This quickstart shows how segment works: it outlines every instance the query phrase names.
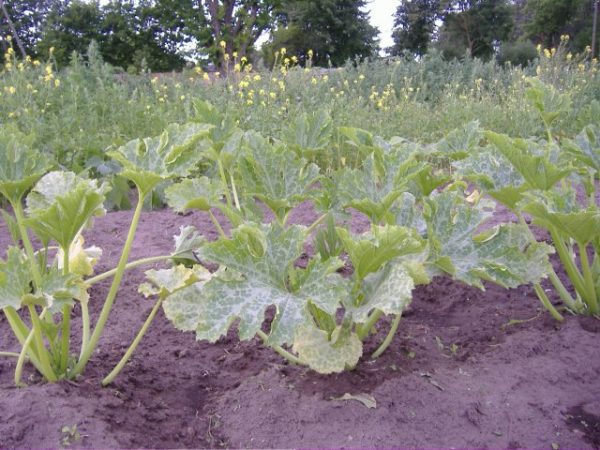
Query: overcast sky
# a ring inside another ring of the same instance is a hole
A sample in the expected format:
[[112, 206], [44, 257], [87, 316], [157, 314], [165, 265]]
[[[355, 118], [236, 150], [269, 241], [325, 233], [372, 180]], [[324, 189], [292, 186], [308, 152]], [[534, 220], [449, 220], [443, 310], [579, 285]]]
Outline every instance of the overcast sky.
[[378, 28], [380, 32], [380, 45], [382, 49], [391, 46], [393, 43], [391, 36], [393, 25], [393, 16], [397, 7], [400, 2], [397, 0], [369, 0], [370, 4], [368, 7], [370, 14], [371, 24]]

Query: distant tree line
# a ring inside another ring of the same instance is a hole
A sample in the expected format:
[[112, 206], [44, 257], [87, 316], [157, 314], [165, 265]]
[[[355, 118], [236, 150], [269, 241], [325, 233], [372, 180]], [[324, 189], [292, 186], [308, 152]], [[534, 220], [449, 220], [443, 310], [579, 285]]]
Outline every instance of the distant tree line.
[[[350, 59], [361, 59], [376, 55], [379, 49], [378, 30], [371, 25], [366, 10], [367, 0], [109, 0], [101, 3], [97, 0], [0, 0], [0, 60], [10, 45], [19, 56], [48, 58], [51, 54], [59, 66], [67, 64], [74, 53], [84, 54], [91, 41], [95, 41], [104, 60], [123, 69], [165, 71], [180, 69], [190, 60], [221, 69], [232, 61], [233, 56], [254, 61], [260, 59], [271, 65], [276, 50], [285, 47], [288, 55], [297, 57], [301, 65], [310, 59], [313, 65], [338, 66]], [[487, 59], [499, 56], [517, 63], [525, 62], [535, 56], [535, 45], [556, 46], [564, 33], [570, 35], [569, 45], [577, 52], [591, 44], [593, 0], [404, 0], [397, 2], [393, 35], [394, 46], [386, 50], [392, 55], [422, 56], [432, 49], [437, 49], [447, 58], [469, 56]], [[260, 52], [256, 42], [262, 34], [270, 36]]]
[[537, 44], [549, 48], [558, 46], [563, 35], [568, 35], [569, 39], [566, 43], [571, 51], [581, 52], [592, 43], [594, 5], [599, 0], [404, 0], [398, 5], [395, 15], [393, 36], [394, 46], [389, 50], [392, 55], [409, 55], [420, 57], [432, 49], [437, 49], [447, 57], [461, 57], [465, 55], [487, 59], [498, 56], [499, 60], [522, 64], [535, 57]]

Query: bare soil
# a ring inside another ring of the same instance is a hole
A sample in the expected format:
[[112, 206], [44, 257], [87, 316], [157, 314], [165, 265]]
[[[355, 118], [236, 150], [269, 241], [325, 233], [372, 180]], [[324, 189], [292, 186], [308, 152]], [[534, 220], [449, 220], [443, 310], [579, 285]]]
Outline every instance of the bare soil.
[[[600, 320], [567, 315], [563, 324], [558, 324], [544, 311], [529, 286], [507, 291], [490, 285], [485, 292], [442, 278], [415, 290], [414, 299], [390, 348], [375, 362], [367, 357], [387, 331], [385, 323], [367, 346], [363, 360], [353, 372], [325, 376], [288, 364], [256, 340], [241, 343], [234, 332], [214, 345], [196, 341], [193, 334], [176, 331], [161, 312], [125, 369], [111, 386], [102, 389], [99, 382], [119, 360], [153, 305], [136, 292], [144, 273], [137, 269], [126, 277], [100, 345], [83, 376], [74, 382], [45, 383], [29, 367], [25, 375], [29, 387], [16, 389], [13, 384], [14, 358], [0, 358], [0, 448], [39, 448], [76, 447], [95, 448], [242, 448], [353, 447], [538, 448], [600, 448]], [[136, 258], [170, 252], [172, 238], [181, 225], [193, 224], [212, 240], [217, 235], [206, 214], [198, 213], [182, 216], [164, 210], [144, 213], [131, 257]], [[87, 233], [86, 240], [105, 249], [98, 271], [115, 266], [132, 212], [116, 212], [96, 221], [93, 231]], [[19, 351], [3, 316], [0, 320], [0, 350]], [[105, 282], [93, 288], [91, 306], [96, 315], [109, 285]], [[293, 213], [294, 222], [309, 223], [315, 216], [310, 205], [304, 204]], [[376, 401], [375, 409], [354, 400], [335, 400], [345, 394], [370, 394]], [[0, 227], [0, 249], [6, 249], [10, 239], [4, 223]], [[351, 223], [354, 230], [364, 229], [366, 221], [357, 214]]]

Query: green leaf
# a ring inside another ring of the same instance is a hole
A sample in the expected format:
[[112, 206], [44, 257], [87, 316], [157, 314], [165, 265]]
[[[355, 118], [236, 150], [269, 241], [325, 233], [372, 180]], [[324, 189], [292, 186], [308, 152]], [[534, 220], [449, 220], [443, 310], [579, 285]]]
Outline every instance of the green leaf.
[[424, 242], [414, 229], [390, 225], [378, 227], [373, 225], [370, 232], [359, 236], [353, 235], [346, 229], [338, 228], [338, 233], [344, 244], [345, 249], [354, 267], [355, 273], [360, 280], [364, 279], [368, 274], [376, 272], [387, 262], [400, 256], [417, 253], [423, 250]]
[[468, 123], [463, 127], [449, 132], [446, 137], [437, 143], [434, 147], [436, 152], [440, 153], [453, 159], [463, 158], [471, 154], [476, 151], [483, 136], [483, 132], [479, 127], [479, 121], [473, 121]]
[[146, 277], [150, 282], [142, 283], [137, 290], [146, 297], [157, 295], [162, 298], [166, 298], [173, 293], [196, 283], [204, 283], [210, 279], [212, 275], [208, 270], [199, 265], [188, 268], [181, 265], [177, 265], [172, 268], [157, 270], [152, 269], [145, 272]]
[[107, 185], [99, 186], [97, 181], [80, 178], [71, 172], [61, 172], [55, 171], [47, 174], [37, 183], [27, 198], [27, 206], [29, 217], [26, 222], [44, 243], [53, 238], [62, 249], [68, 249], [70, 245], [94, 216], [101, 216], [106, 212], [103, 206]]
[[526, 141], [522, 139], [512, 139], [505, 135], [487, 131], [485, 134], [486, 138], [493, 144], [500, 153], [504, 155], [532, 188], [546, 190], [550, 189], [559, 181], [571, 173], [573, 170], [570, 166], [561, 167], [551, 161], [546, 150], [538, 144], [531, 141]]
[[321, 153], [330, 143], [333, 130], [332, 125], [332, 120], [330, 114], [324, 110], [320, 110], [310, 114], [306, 113], [299, 115], [296, 119], [290, 126], [286, 134], [286, 142], [298, 149], [300, 155], [309, 159], [313, 159]]
[[167, 201], [169, 206], [173, 208], [176, 212], [183, 212], [190, 209], [197, 209], [203, 211], [207, 211], [220, 204], [223, 194], [220, 184], [204, 176], [203, 177], [191, 179], [186, 179], [180, 182], [167, 187], [165, 191]]
[[386, 154], [378, 161], [374, 154], [369, 155], [360, 169], [344, 170], [334, 173], [336, 194], [340, 204], [346, 207], [353, 207], [369, 217], [374, 224], [384, 223], [393, 223], [394, 216], [393, 207], [394, 203], [403, 192], [408, 190], [411, 180], [416, 177], [422, 168], [422, 164], [417, 161], [414, 154], [405, 152], [401, 149], [396, 149], [390, 153]]
[[248, 132], [245, 136], [244, 143], [245, 153], [239, 163], [240, 177], [239, 184], [241, 189], [247, 195], [256, 197], [267, 205], [281, 221], [291, 209], [310, 197], [310, 192], [318, 176], [319, 170], [315, 164], [306, 164], [305, 160], [300, 159], [291, 151], [279, 146], [274, 146], [266, 139], [254, 132]]
[[83, 302], [87, 302], [89, 298], [86, 287], [79, 275], [73, 273], [65, 274], [53, 265], [47, 272], [42, 275], [42, 283], [34, 294], [26, 297], [30, 301], [48, 308], [50, 313], [55, 314], [62, 313], [63, 306], [68, 305], [73, 305], [75, 299]]
[[574, 191], [565, 191], [561, 189], [547, 192], [530, 192], [520, 205], [522, 210], [532, 216], [535, 224], [547, 229], [556, 228], [560, 233], [569, 237], [582, 244], [586, 244], [600, 238], [600, 209], [593, 207], [582, 209], [577, 205]]
[[206, 242], [205, 238], [199, 234], [195, 227], [191, 226], [181, 226], [179, 235], [174, 235], [174, 250], [172, 254], [176, 262], [181, 262], [185, 261], [194, 263], [198, 262], [196, 255], [196, 253]]
[[546, 126], [550, 127], [561, 115], [569, 113], [571, 109], [571, 99], [568, 93], [561, 93], [552, 85], [544, 83], [537, 78], [528, 78], [527, 81], [531, 87], [524, 92], [526, 97], [539, 113]]
[[148, 194], [161, 181], [177, 176], [186, 176], [193, 170], [196, 163], [201, 159], [202, 155], [197, 149], [199, 142], [208, 135], [212, 125], [191, 123], [183, 125], [171, 124], [160, 136], [133, 140], [115, 150], [107, 152], [108, 156], [119, 162], [123, 167], [122, 176], [134, 182], [144, 195]]
[[362, 354], [362, 343], [355, 333], [341, 333], [342, 329], [340, 326], [333, 332], [330, 340], [327, 332], [319, 329], [310, 324], [299, 327], [296, 334], [296, 338], [294, 342], [293, 349], [308, 366], [319, 373], [324, 374], [337, 373], [355, 367]]
[[30, 272], [30, 266], [24, 254], [18, 247], [10, 246], [7, 252], [7, 260], [0, 259], [0, 308], [12, 307], [17, 310], [21, 308], [23, 296], [31, 293], [31, 288], [32, 276]]
[[[252, 233], [249, 226], [234, 230], [231, 240], [222, 239], [205, 245], [201, 251], [202, 258], [219, 263], [222, 267], [219, 276], [214, 277], [200, 290], [196, 285], [178, 292], [165, 301], [165, 312], [179, 329], [196, 331], [198, 339], [206, 339], [213, 342], [226, 333], [232, 324], [238, 319], [240, 339], [250, 339], [257, 333], [265, 319], [265, 311], [271, 306], [275, 306], [276, 314], [271, 326], [270, 342], [277, 345], [293, 342], [295, 330], [300, 325], [311, 321], [307, 303], [311, 302], [327, 313], [333, 314], [346, 292], [341, 277], [334, 273], [342, 263], [334, 258], [324, 262], [314, 259], [305, 270], [291, 270], [294, 261], [300, 256], [304, 235], [304, 228], [296, 226], [283, 230], [272, 225], [254, 226]], [[294, 274], [295, 280], [290, 280], [290, 273]]]
[[377, 272], [368, 274], [361, 286], [364, 297], [360, 306], [351, 309], [353, 320], [359, 323], [363, 323], [367, 321], [369, 314], [373, 309], [377, 309], [381, 311], [385, 314], [401, 314], [412, 301], [412, 291], [415, 286], [414, 280], [407, 269], [402, 263], [391, 263], [387, 264], [384, 268]]
[[574, 156], [577, 160], [592, 169], [596, 172], [600, 172], [600, 128], [595, 125], [589, 125], [578, 134], [574, 141], [570, 140], [566, 140], [564, 149]]
[[0, 127], [0, 193], [4, 196], [12, 203], [18, 202], [29, 189], [48, 171], [51, 166], [49, 159], [40, 151], [31, 147], [27, 141], [27, 137], [23, 134], [14, 126], [4, 125]]
[[438, 267], [460, 281], [483, 289], [482, 279], [492, 281], [504, 287], [515, 287], [519, 285], [538, 281], [546, 275], [550, 269], [548, 255], [551, 251], [551, 247], [541, 243], [532, 243], [527, 229], [520, 225], [511, 224], [498, 226], [478, 235], [477, 231], [491, 215], [489, 208], [493, 206], [482, 201], [472, 206], [457, 192], [444, 192], [426, 201], [425, 216], [428, 226], [428, 234], [430, 249], [430, 261]]
[[459, 176], [471, 182], [475, 183], [488, 194], [508, 207], [513, 210], [521, 199], [523, 194], [528, 188], [522, 175], [513, 167], [508, 159], [500, 153], [491, 149], [476, 153], [463, 160], [453, 163], [453, 166]]

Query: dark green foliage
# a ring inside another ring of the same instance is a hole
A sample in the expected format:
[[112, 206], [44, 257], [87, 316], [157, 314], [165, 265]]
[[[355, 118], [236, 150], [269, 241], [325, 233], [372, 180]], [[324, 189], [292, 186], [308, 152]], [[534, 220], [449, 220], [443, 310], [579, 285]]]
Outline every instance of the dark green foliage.
[[440, 17], [440, 0], [408, 0], [398, 5], [394, 18], [394, 28], [392, 36], [394, 41], [394, 45], [390, 50], [391, 55], [400, 55], [406, 52], [421, 56], [426, 53], [436, 27], [435, 21]]
[[306, 59], [308, 50], [313, 50], [312, 64], [320, 66], [339, 66], [345, 63], [348, 59], [365, 58], [373, 55], [377, 49], [377, 29], [370, 25], [368, 15], [364, 10], [367, 2], [363, 0], [283, 0], [279, 11], [279, 23], [273, 34], [270, 43], [264, 47], [264, 55], [267, 60], [278, 48], [286, 48], [289, 54], [299, 56], [301, 60]]

